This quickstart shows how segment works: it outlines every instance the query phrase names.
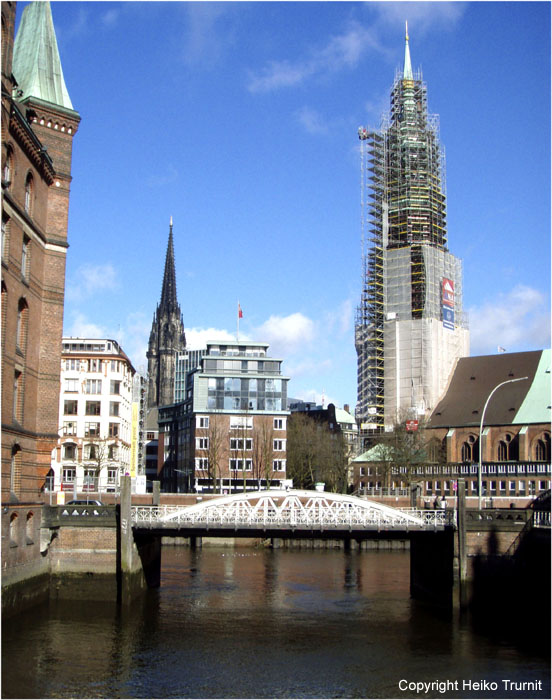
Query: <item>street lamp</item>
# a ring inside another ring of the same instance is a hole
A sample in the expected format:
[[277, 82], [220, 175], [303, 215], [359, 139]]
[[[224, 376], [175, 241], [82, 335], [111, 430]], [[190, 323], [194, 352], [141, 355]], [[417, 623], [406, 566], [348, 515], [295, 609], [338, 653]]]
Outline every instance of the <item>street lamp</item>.
[[521, 378], [517, 378], [504, 381], [495, 386], [489, 395], [484, 406], [481, 418], [479, 436], [479, 454], [478, 477], [478, 507], [481, 511], [482, 503], [482, 474], [481, 476], [482, 468], [482, 433], [485, 414], [488, 405], [493, 394], [502, 386], [509, 383], [526, 380], [529, 378], [527, 377], [523, 377]]

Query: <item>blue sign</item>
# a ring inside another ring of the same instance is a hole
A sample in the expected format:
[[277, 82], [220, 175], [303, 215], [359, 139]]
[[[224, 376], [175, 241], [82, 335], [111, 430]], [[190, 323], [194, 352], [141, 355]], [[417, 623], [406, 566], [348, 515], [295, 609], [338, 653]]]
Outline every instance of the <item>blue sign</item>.
[[443, 327], [454, 331], [455, 326], [454, 321], [454, 309], [444, 306], [442, 308]]

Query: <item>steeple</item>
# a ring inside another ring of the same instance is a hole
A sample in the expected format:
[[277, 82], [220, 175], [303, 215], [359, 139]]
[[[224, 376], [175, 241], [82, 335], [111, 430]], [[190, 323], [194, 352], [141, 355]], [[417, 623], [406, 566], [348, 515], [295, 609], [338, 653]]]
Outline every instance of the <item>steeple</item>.
[[408, 25], [405, 21], [405, 55], [404, 59], [403, 80], [413, 80], [413, 76], [411, 62], [409, 45]]
[[177, 298], [175, 266], [173, 236], [173, 221], [171, 215], [170, 224], [169, 236], [166, 255], [161, 297], [159, 311], [172, 311], [177, 309], [178, 305]]
[[73, 111], [73, 107], [65, 84], [49, 2], [32, 2], [25, 7], [15, 42], [13, 60], [13, 73], [18, 83], [18, 89], [22, 92], [21, 99], [33, 97]]

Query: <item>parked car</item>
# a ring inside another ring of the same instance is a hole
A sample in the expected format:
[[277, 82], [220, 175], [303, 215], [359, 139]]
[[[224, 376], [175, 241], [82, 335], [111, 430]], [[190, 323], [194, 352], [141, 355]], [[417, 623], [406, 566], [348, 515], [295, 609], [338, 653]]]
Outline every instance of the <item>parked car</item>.
[[67, 502], [66, 505], [85, 505], [83, 506], [91, 505], [102, 506], [103, 504], [101, 501], [97, 500], [90, 500], [81, 499], [77, 500], [72, 500]]

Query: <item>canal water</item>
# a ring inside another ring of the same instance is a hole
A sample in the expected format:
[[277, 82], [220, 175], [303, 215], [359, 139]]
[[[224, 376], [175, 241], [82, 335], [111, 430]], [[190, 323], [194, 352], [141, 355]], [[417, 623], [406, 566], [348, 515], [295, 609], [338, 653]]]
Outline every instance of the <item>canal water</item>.
[[[479, 628], [413, 602], [409, 596], [409, 552], [363, 552], [202, 548], [194, 552], [184, 547], [164, 547], [161, 588], [150, 592], [130, 610], [122, 612], [113, 604], [66, 602], [41, 606], [3, 624], [2, 647], [2, 698], [434, 698], [438, 697], [485, 698], [550, 697], [549, 651], [541, 645], [527, 646], [536, 614], [528, 613], [527, 628], [519, 637], [480, 623]], [[525, 601], [528, 610], [537, 611], [539, 601]]]

